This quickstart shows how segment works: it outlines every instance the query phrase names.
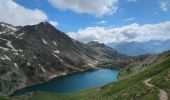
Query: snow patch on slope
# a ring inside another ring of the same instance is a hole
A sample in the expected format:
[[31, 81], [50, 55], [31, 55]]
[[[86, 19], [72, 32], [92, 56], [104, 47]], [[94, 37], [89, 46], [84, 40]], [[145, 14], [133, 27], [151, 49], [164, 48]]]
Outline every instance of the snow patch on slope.
[[0, 34], [2, 34], [6, 33], [6, 31], [2, 31], [1, 33], [0, 31]]
[[6, 55], [4, 55], [4, 56], [0, 58], [2, 60], [6, 60], [11, 61], [11, 59]]
[[49, 43], [42, 38], [42, 42], [45, 44], [47, 44]]
[[16, 38], [20, 39], [24, 38], [22, 37], [24, 34], [24, 33], [20, 33], [20, 34], [16, 36]]
[[5, 59], [11, 61], [11, 59], [6, 55], [4, 55]]
[[19, 53], [17, 52], [12, 53], [15, 55], [19, 55]]
[[54, 53], [59, 54], [61, 52], [58, 50], [53, 51]]
[[57, 58], [59, 58], [57, 59], [61, 62], [63, 62], [63, 61], [60, 57], [53, 53], [52, 54]]
[[55, 57], [59, 59], [59, 56], [55, 55], [57, 54], [52, 53]]
[[56, 47], [57, 45], [57, 44], [54, 40], [53, 43]]
[[27, 65], [30, 66], [31, 66], [30, 62], [27, 62]]
[[2, 49], [4, 51], [8, 51], [9, 49], [8, 48], [0, 47], [0, 49]]
[[19, 69], [18, 65], [16, 64], [18, 63], [14, 63], [14, 66], [18, 69]]
[[39, 65], [41, 69], [44, 73], [46, 72], [44, 68], [43, 68], [41, 64], [39, 64]]
[[21, 36], [25, 34], [23, 33], [22, 33], [17, 36]]
[[0, 58], [2, 60], [7, 60], [3, 57]]
[[2, 38], [0, 38], [1, 39], [7, 41], [6, 45], [8, 45], [6, 46], [10, 48], [14, 51], [18, 51], [13, 47], [13, 45], [11, 44], [12, 42], [6, 39]]
[[19, 29], [15, 27], [4, 23], [0, 24], [0, 25], [9, 29], [13, 31], [17, 31]]
[[32, 57], [35, 59], [37, 59], [37, 57], [35, 56]]

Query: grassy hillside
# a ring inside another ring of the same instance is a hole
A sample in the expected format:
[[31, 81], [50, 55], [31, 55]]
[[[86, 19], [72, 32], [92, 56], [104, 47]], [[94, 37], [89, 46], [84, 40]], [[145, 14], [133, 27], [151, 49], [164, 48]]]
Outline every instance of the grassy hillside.
[[[18, 99], [21, 100], [110, 100], [114, 99], [119, 100], [159, 100], [159, 89], [163, 89], [168, 95], [170, 99], [170, 57], [168, 57], [156, 63], [152, 64], [153, 65], [149, 67], [142, 71], [140, 71], [136, 74], [130, 75], [130, 76], [126, 78], [114, 83], [111, 83], [100, 88], [98, 88], [82, 91], [77, 93], [65, 94], [48, 93], [42, 92], [37, 92], [33, 93], [18, 97], [7, 98], [7, 99], [18, 100]], [[151, 78], [151, 83], [149, 84], [153, 84], [156, 87], [148, 87], [144, 82], [144, 81], [149, 78]]]

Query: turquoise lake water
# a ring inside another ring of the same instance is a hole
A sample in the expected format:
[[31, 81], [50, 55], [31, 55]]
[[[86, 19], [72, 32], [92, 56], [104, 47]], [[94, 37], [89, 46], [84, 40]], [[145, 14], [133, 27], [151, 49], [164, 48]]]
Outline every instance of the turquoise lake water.
[[92, 88], [99, 87], [111, 82], [117, 81], [118, 72], [117, 70], [109, 69], [99, 69], [99, 70], [83, 72], [79, 73], [77, 73], [69, 75], [58, 77], [50, 81], [44, 83], [31, 86], [20, 89], [16, 91], [11, 95], [20, 95], [25, 94], [31, 92], [40, 91], [51, 92], [62, 93], [77, 92], [81, 90]]

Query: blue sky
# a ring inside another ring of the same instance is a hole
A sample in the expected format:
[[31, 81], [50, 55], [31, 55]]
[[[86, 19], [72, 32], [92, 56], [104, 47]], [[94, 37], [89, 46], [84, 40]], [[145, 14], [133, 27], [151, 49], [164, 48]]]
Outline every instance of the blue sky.
[[[66, 32], [75, 31], [76, 31], [81, 28], [84, 28], [90, 26], [103, 26], [107, 27], [112, 26], [118, 27], [116, 26], [121, 26], [132, 23], [147, 24], [159, 23], [160, 22], [170, 20], [170, 12], [169, 10], [165, 12], [160, 8], [160, 0], [144, 0], [132, 1], [122, 0], [117, 3], [118, 8], [115, 14], [109, 15], [97, 16], [86, 13], [79, 14], [71, 10], [61, 10], [54, 7], [47, 1], [49, 0], [16, 0], [17, 3], [27, 8], [34, 9], [39, 9], [45, 12], [50, 20], [54, 20], [58, 22], [58, 28]], [[101, 21], [104, 20], [107, 22], [103, 24], [96, 24], [100, 21]], [[130, 19], [132, 20], [127, 20]]]
[[[16, 17], [16, 22], [6, 16], [9, 15], [7, 12], [10, 12], [12, 8], [6, 9], [10, 11], [5, 12], [5, 7], [0, 7], [0, 10], [3, 10], [4, 16], [3, 18], [0, 18], [0, 21], [6, 21], [11, 24], [20, 25], [32, 24], [47, 20], [47, 21], [51, 21], [55, 23], [56, 28], [68, 33], [71, 37], [79, 40], [85, 42], [92, 40], [96, 40], [100, 42], [104, 42], [104, 40], [101, 40], [103, 34], [105, 35], [111, 31], [112, 36], [118, 38], [109, 40], [110, 42], [121, 41], [119, 42], [125, 41], [146, 41], [150, 39], [142, 39], [143, 37], [138, 40], [135, 40], [138, 38], [134, 38], [130, 40], [126, 33], [129, 35], [129, 31], [120, 34], [115, 36], [117, 31], [113, 33], [117, 27], [120, 30], [126, 26], [128, 27], [128, 31], [134, 25], [136, 24], [137, 32], [138, 34], [130, 33], [132, 35], [140, 35], [144, 33], [138, 33], [138, 31], [143, 30], [142, 28], [148, 24], [154, 27], [158, 27], [163, 24], [163, 28], [165, 23], [170, 22], [170, 0], [95, 0], [97, 1], [87, 0], [83, 1], [79, 0], [69, 0], [69, 2], [66, 0], [13, 0], [15, 1], [7, 0], [1, 1], [0, 0], [1, 4], [12, 5], [13, 2], [17, 7], [14, 15], [10, 13], [11, 16], [14, 16], [14, 20]], [[161, 30], [161, 29], [157, 31], [167, 32], [167, 29]], [[87, 35], [83, 32], [87, 32], [90, 31]], [[102, 35], [98, 34], [103, 31]], [[19, 21], [17, 21], [18, 19], [24, 19]], [[121, 35], [127, 36], [123, 38]], [[152, 38], [159, 40], [158, 36], [157, 38]], [[18, 9], [24, 9], [22, 10], [16, 10]], [[24, 11], [27, 12], [29, 13], [24, 13]], [[146, 30], [151, 30], [150, 28]], [[97, 31], [99, 33], [94, 33]], [[160, 39], [163, 40], [163, 38]], [[130, 30], [133, 31], [135, 30]]]

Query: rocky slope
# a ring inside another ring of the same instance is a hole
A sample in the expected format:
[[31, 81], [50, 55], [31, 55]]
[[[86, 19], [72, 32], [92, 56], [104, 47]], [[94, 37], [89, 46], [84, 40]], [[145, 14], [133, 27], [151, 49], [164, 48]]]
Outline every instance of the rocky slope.
[[[137, 59], [141, 58], [141, 61], [147, 60], [152, 62], [153, 60], [154, 62], [148, 66], [144, 66], [143, 68], [137, 70], [132, 73], [130, 73], [123, 79], [121, 79], [116, 82], [110, 83], [102, 87], [100, 87], [83, 91], [77, 92], [78, 93], [60, 94], [54, 93], [40, 92], [36, 92], [27, 94], [23, 96], [9, 98], [9, 99], [16, 100], [16, 99], [21, 100], [27, 99], [28, 100], [56, 100], [56, 98], [62, 100], [169, 100], [170, 96], [170, 51], [168, 51], [161, 54], [152, 56], [151, 59], [147, 58], [151, 56], [145, 57], [137, 57]], [[153, 59], [157, 58], [157, 60]]]
[[110, 61], [114, 61], [119, 59], [127, 57], [128, 56], [123, 55], [119, 53], [115, 50], [110, 47], [105, 45], [106, 44], [95, 42], [97, 41], [91, 41], [86, 44], [94, 50], [94, 51], [98, 52], [99, 56], [100, 57], [102, 57], [99, 59], [105, 58], [107, 58], [102, 60], [105, 61], [106, 59], [106, 62], [109, 58]]
[[99, 62], [108, 61], [115, 59], [120, 59], [125, 56], [123, 56], [110, 48], [106, 47], [103, 43], [102, 48], [95, 48], [89, 44], [87, 45], [78, 41], [74, 40], [66, 35], [66, 34], [58, 30], [47, 22], [43, 22], [36, 25], [18, 26], [14, 26], [1, 22], [0, 25], [0, 95], [6, 95], [11, 93], [15, 90], [19, 88], [45, 81], [49, 80], [55, 77], [75, 72], [82, 71], [90, 69], [94, 69], [96, 64]]

